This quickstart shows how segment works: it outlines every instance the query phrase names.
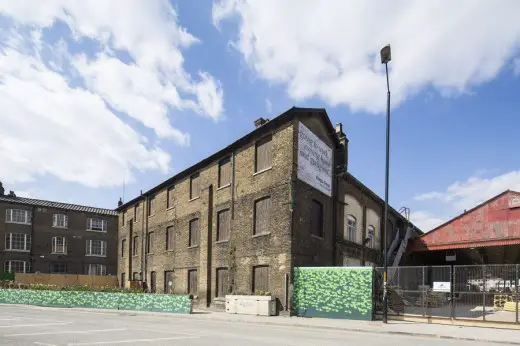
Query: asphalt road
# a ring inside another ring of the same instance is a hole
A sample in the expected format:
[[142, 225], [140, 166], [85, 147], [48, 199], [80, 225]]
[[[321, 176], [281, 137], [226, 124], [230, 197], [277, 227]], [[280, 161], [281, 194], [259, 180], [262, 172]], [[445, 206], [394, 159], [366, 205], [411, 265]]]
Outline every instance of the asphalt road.
[[184, 345], [245, 345], [249, 346], [270, 345], [320, 346], [345, 345], [379, 346], [388, 345], [396, 346], [437, 345], [468, 345], [476, 346], [493, 344], [395, 335], [349, 332], [321, 329], [281, 326], [253, 325], [249, 323], [236, 323], [221, 321], [187, 319], [137, 314], [133, 315], [101, 312], [80, 311], [72, 309], [43, 309], [27, 307], [0, 305], [0, 345], [34, 346], [89, 345]]

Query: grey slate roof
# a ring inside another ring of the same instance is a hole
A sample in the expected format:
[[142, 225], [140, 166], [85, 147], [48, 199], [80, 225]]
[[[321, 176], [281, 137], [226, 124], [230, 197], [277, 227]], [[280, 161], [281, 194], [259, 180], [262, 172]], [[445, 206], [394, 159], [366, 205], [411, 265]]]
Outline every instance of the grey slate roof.
[[115, 210], [99, 208], [78, 205], [65, 203], [42, 200], [20, 197], [0, 196], [0, 202], [6, 202], [16, 204], [21, 204], [25, 205], [41, 207], [54, 208], [65, 210], [88, 213], [104, 215], [111, 216], [117, 216], [117, 212]]

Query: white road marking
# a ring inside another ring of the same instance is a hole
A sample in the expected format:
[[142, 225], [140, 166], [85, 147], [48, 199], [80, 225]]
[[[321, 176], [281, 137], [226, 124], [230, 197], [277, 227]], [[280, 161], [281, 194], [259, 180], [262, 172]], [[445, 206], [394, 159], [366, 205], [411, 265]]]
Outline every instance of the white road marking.
[[34, 327], [47, 326], [60, 325], [64, 325], [72, 323], [70, 322], [63, 322], [61, 323], [53, 323], [35, 324], [16, 325], [8, 325], [0, 326], [0, 328], [9, 328], [26, 327]]
[[49, 332], [27, 333], [13, 334], [3, 335], [6, 337], [27, 336], [44, 335], [65, 334], [75, 334], [90, 333], [107, 332], [120, 331], [124, 331], [128, 330], [124, 328], [121, 328], [117, 329], [111, 329], [91, 330], [69, 331], [59, 331]]
[[58, 345], [48, 343], [38, 342], [34, 342], [35, 345], [48, 346], [56, 346]]
[[0, 321], [5, 321], [16, 320], [20, 320], [25, 318], [17, 317], [2, 317], [1, 319], [0, 317]]
[[92, 345], [113, 344], [126, 343], [147, 342], [152, 342], [166, 340], [173, 340], [188, 339], [201, 338], [198, 336], [182, 336], [180, 337], [156, 338], [150, 339], [133, 339], [129, 340], [109, 341], [96, 342], [76, 343], [72, 343], [66, 344], [69, 346]]

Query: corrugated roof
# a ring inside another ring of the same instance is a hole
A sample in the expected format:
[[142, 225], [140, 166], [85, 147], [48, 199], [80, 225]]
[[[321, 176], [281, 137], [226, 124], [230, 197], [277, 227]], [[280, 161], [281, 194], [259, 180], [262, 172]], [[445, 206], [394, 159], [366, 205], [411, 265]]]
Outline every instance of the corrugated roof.
[[34, 206], [60, 209], [81, 212], [111, 216], [117, 216], [117, 212], [115, 210], [92, 207], [58, 202], [42, 200], [20, 197], [4, 196], [0, 196], [0, 201], [4, 202]]

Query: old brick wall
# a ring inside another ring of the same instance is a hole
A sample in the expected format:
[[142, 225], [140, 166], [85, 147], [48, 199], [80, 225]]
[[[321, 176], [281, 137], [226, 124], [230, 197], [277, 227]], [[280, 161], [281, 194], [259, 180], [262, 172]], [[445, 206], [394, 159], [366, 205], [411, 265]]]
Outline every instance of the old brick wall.
[[[187, 293], [188, 269], [198, 269], [198, 297], [200, 305], [206, 305], [207, 296], [214, 300], [216, 292], [216, 268], [228, 268], [229, 280], [235, 293], [252, 293], [252, 270], [255, 265], [270, 265], [270, 290], [280, 301], [284, 301], [285, 275], [290, 273], [291, 262], [290, 253], [290, 184], [292, 164], [292, 147], [293, 129], [290, 123], [273, 132], [273, 160], [272, 168], [260, 173], [254, 173], [255, 140], [235, 151], [234, 156], [235, 195], [233, 208], [231, 208], [231, 186], [218, 188], [218, 166], [219, 158], [199, 171], [201, 191], [199, 199], [189, 200], [190, 180], [188, 176], [175, 183], [174, 192], [175, 200], [173, 208], [166, 209], [167, 188], [155, 194], [156, 210], [155, 214], [145, 218], [145, 224], [141, 221], [133, 223], [133, 233], [139, 232], [140, 240], [146, 238], [145, 233], [154, 231], [153, 254], [146, 255], [146, 269], [143, 278], [150, 282], [150, 272], [155, 271], [157, 279], [156, 287], [160, 293], [164, 289], [164, 271], [174, 271], [174, 293]], [[133, 205], [125, 208], [125, 224], [122, 223], [122, 213], [120, 212], [119, 250], [121, 253], [121, 240], [127, 238], [125, 255], [119, 263], [119, 278], [123, 272], [127, 279], [131, 278], [131, 272], [136, 272], [143, 262], [142, 251], [131, 260], [133, 269], [129, 270], [130, 227], [126, 222], [133, 217]], [[255, 201], [270, 195], [272, 203], [269, 235], [253, 236], [253, 210]], [[229, 241], [216, 243], [217, 213], [226, 208], [234, 210]], [[197, 216], [200, 221], [200, 244], [196, 247], [188, 248], [189, 221]], [[174, 251], [166, 251], [166, 228], [172, 225], [175, 230]], [[146, 209], [145, 201], [141, 201], [140, 205]]]

